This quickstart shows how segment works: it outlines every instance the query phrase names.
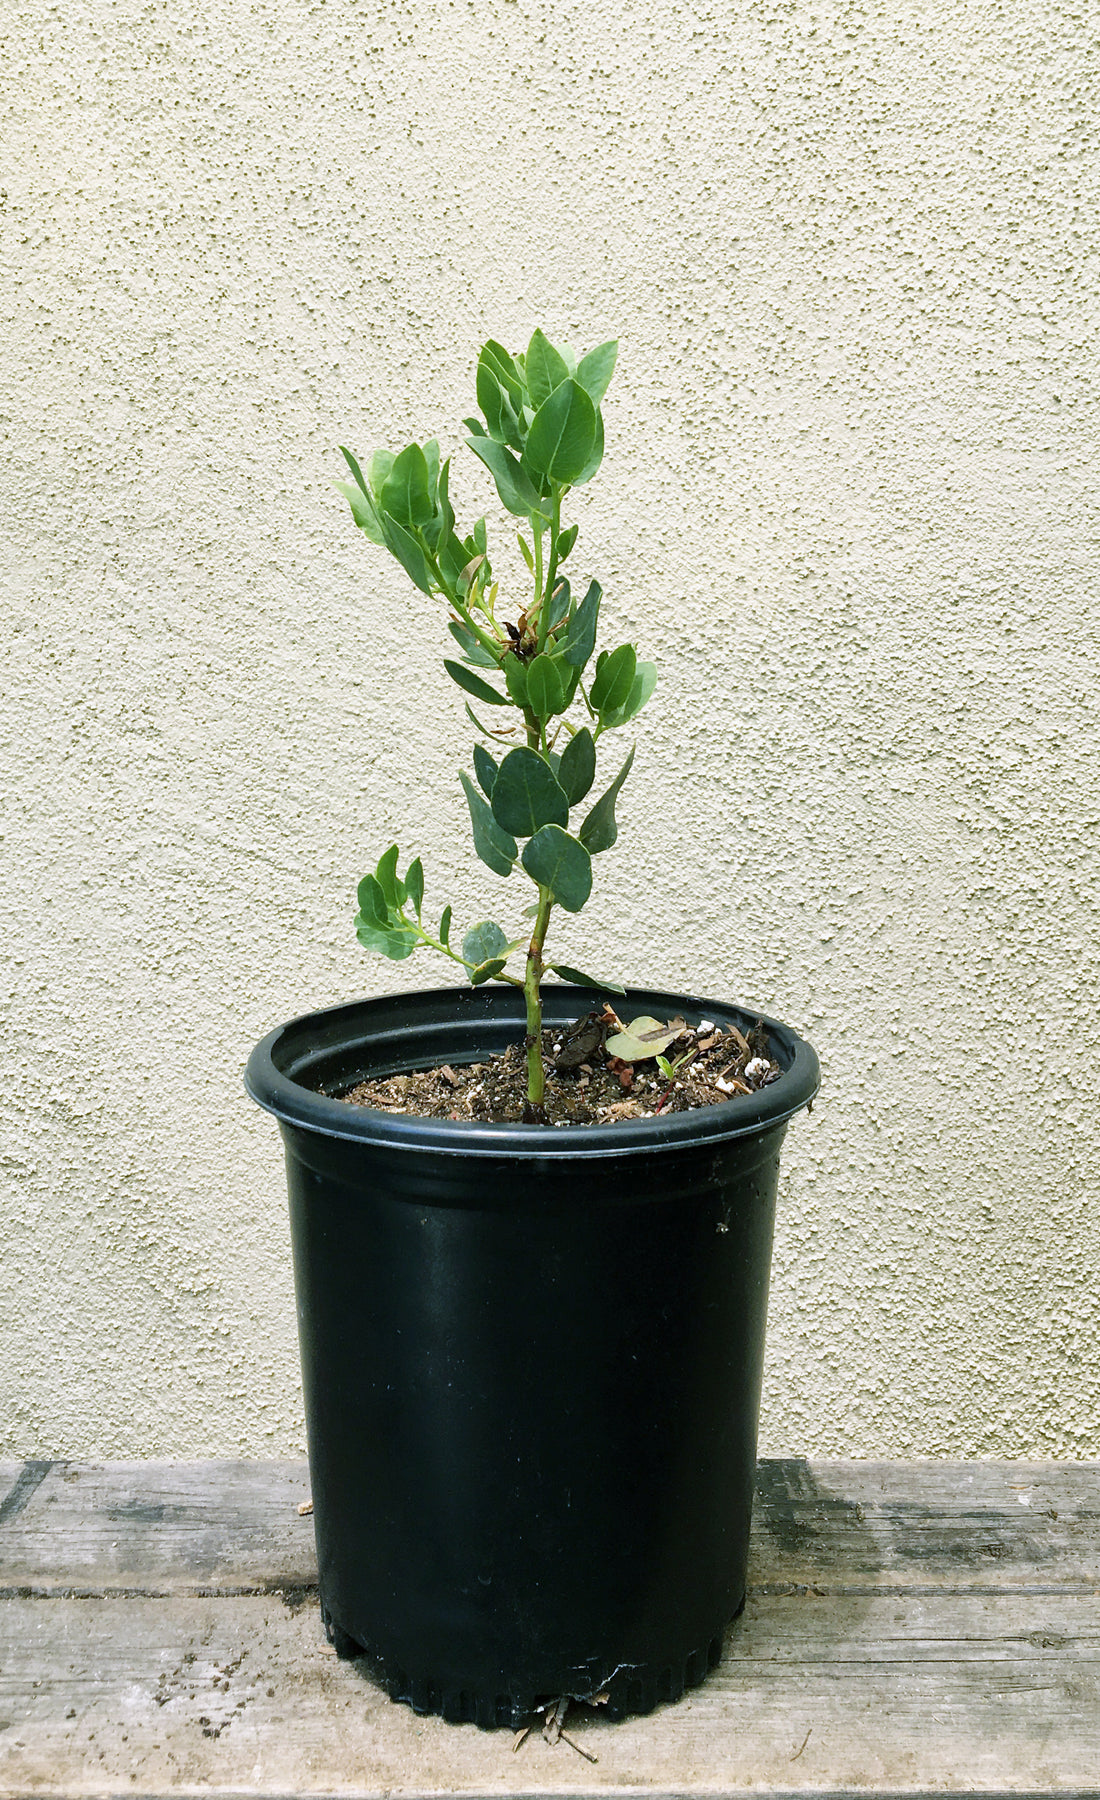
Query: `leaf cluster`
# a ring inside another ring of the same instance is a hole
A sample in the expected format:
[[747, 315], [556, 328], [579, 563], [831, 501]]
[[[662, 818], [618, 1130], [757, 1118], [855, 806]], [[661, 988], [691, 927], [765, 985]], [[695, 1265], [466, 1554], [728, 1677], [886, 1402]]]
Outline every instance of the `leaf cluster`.
[[[599, 739], [634, 719], [653, 692], [657, 671], [627, 642], [596, 652], [603, 589], [591, 579], [576, 596], [561, 568], [577, 541], [577, 525], [563, 526], [562, 501], [598, 471], [604, 452], [603, 399], [615, 366], [617, 346], [606, 342], [578, 359], [536, 330], [524, 352], [512, 354], [492, 339], [481, 349], [475, 377], [479, 415], [466, 418], [467, 445], [488, 471], [504, 508], [527, 526], [518, 539], [532, 584], [526, 600], [508, 619], [492, 572], [484, 517], [465, 535], [458, 526], [450, 492], [451, 458], [442, 460], [437, 440], [373, 454], [364, 471], [349, 450], [342, 451], [354, 480], [338, 484], [365, 535], [394, 554], [421, 593], [442, 595], [451, 608], [447, 626], [458, 652], [444, 659], [445, 670], [461, 691], [480, 740], [473, 747], [473, 776], [461, 771], [476, 855], [499, 877], [519, 867], [537, 887], [536, 920], [524, 986], [552, 967], [567, 979], [583, 979], [576, 970], [540, 959], [550, 907], [576, 914], [592, 892], [592, 858], [611, 848], [617, 839], [616, 802], [634, 761], [633, 746], [605, 789], [574, 825], [572, 811], [585, 804], [596, 782]], [[360, 885], [357, 930], [362, 944], [397, 960], [426, 943], [465, 964], [471, 980], [507, 979], [506, 958], [520, 945], [490, 920], [470, 929], [459, 954], [450, 946], [450, 908], [433, 935], [422, 925], [423, 873], [418, 859], [399, 881], [395, 845]]]

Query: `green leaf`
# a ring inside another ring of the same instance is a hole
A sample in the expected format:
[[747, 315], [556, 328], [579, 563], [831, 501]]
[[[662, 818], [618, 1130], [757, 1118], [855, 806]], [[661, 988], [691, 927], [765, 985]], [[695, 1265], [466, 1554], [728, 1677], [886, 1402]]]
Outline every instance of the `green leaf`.
[[381, 525], [387, 547], [400, 562], [416, 586], [424, 593], [430, 595], [433, 591], [429, 567], [423, 548], [404, 526], [390, 516], [382, 516]]
[[369, 874], [362, 879], [358, 886], [357, 897], [363, 922], [367, 925], [386, 930], [389, 926], [388, 906], [381, 886], [375, 875]]
[[565, 560], [574, 546], [578, 533], [578, 526], [575, 524], [559, 535], [558, 542], [558, 558], [559, 564]]
[[494, 738], [500, 735], [482, 724], [473, 711], [468, 702], [465, 702], [465, 708], [466, 714], [475, 728], [485, 736]]
[[505, 932], [494, 922], [484, 921], [470, 928], [463, 938], [461, 954], [464, 960], [476, 966], [498, 957], [507, 950], [508, 942]]
[[529, 706], [536, 717], [543, 719], [565, 710], [571, 697], [568, 691], [568, 677], [572, 672], [555, 657], [540, 653], [526, 667], [526, 686]]
[[487, 436], [485, 426], [483, 421], [475, 417], [463, 418], [462, 424], [474, 435], [480, 437]]
[[[440, 480], [440, 447], [438, 441], [434, 439], [425, 443], [422, 448], [427, 468], [429, 496], [434, 512], [438, 504]], [[447, 493], [444, 486], [444, 499]]]
[[631, 692], [636, 670], [636, 651], [632, 645], [624, 644], [609, 652], [602, 652], [597, 661], [596, 671], [589, 694], [590, 703], [598, 714], [611, 713], [625, 704]]
[[445, 947], [449, 945], [450, 927], [453, 914], [453, 908], [448, 904], [441, 917], [439, 932], [439, 940]]
[[483, 355], [478, 364], [476, 382], [478, 404], [484, 414], [490, 438], [501, 444], [507, 444], [519, 452], [523, 443], [516, 414], [508, 395], [498, 379], [492, 364]]
[[372, 455], [368, 471], [368, 481], [372, 498], [378, 503], [382, 489], [396, 459], [392, 452], [379, 448]]
[[419, 941], [415, 934], [403, 927], [388, 927], [383, 930], [369, 924], [360, 916], [356, 923], [356, 937], [364, 947], [386, 956], [392, 960], [403, 960], [412, 954], [417, 947]]
[[514, 839], [498, 825], [488, 803], [475, 787], [465, 772], [461, 772], [460, 777], [470, 810], [475, 853], [494, 872], [504, 876], [510, 875], [519, 848]]
[[514, 409], [518, 412], [523, 400], [524, 384], [515, 360], [512, 356], [499, 342], [489, 339], [480, 353], [479, 361], [490, 368], [507, 394]]
[[527, 437], [525, 455], [532, 467], [560, 485], [571, 483], [578, 478], [590, 457], [596, 440], [596, 411], [586, 391], [571, 377], [559, 385], [539, 407]]
[[546, 824], [565, 825], [568, 820], [568, 802], [564, 792], [548, 765], [536, 751], [527, 747], [517, 747], [505, 756], [497, 771], [491, 797], [492, 812], [497, 824], [517, 837], [530, 837]]
[[596, 765], [595, 745], [591, 732], [586, 728], [581, 728], [571, 739], [562, 753], [558, 778], [571, 806], [578, 804], [589, 792], [594, 780]]
[[602, 591], [598, 582], [593, 581], [571, 619], [561, 642], [561, 654], [567, 662], [579, 670], [583, 669], [594, 651]]
[[448, 629], [462, 650], [467, 661], [479, 667], [486, 667], [497, 669], [499, 665], [496, 657], [482, 646], [468, 626], [460, 620], [452, 619], [448, 621]]
[[407, 897], [407, 891], [404, 883], [397, 877], [396, 868], [399, 852], [398, 845], [394, 844], [381, 856], [375, 871], [377, 880], [385, 899], [387, 908], [396, 909], [403, 905]]
[[409, 898], [412, 901], [418, 920], [422, 910], [424, 890], [424, 875], [422, 861], [418, 856], [410, 865], [405, 877], [404, 884]]
[[461, 664], [444, 658], [444, 668], [455, 682], [465, 691], [484, 703], [499, 705], [507, 705], [508, 701], [485, 681]]
[[618, 994], [622, 994], [626, 991], [620, 984], [592, 977], [567, 965], [554, 963], [547, 965], [552, 971], [571, 984]]
[[498, 771], [498, 765], [489, 752], [481, 744], [474, 744], [473, 749], [473, 760], [476, 777], [486, 797], [491, 800], [493, 788]]
[[[391, 960], [403, 960], [412, 955], [418, 946], [419, 940], [415, 934], [406, 928], [397, 927], [384, 934], [380, 943], [367, 946], [379, 950]], [[363, 932], [358, 932], [359, 942], [365, 942]]]
[[469, 978], [472, 985], [480, 985], [498, 975], [505, 967], [506, 959], [491, 959], [469, 971]]
[[602, 462], [604, 454], [604, 430], [602, 413], [597, 410], [595, 435], [591, 452], [583, 468], [576, 478], [576, 484], [581, 485], [591, 480], [598, 470]]
[[542, 827], [526, 844], [521, 861], [531, 878], [550, 890], [556, 902], [569, 912], [580, 911], [590, 895], [592, 882], [591, 858], [585, 847], [556, 824], [549, 824]]
[[617, 341], [608, 341], [587, 353], [579, 362], [576, 373], [576, 380], [587, 392], [594, 406], [599, 406], [610, 382], [615, 366], [618, 346]]
[[618, 830], [615, 814], [615, 801], [630, 771], [634, 758], [636, 746], [632, 745], [623, 765], [615, 779], [587, 815], [577, 835], [591, 854], [597, 854], [611, 847], [616, 841]]
[[569, 378], [570, 370], [561, 354], [551, 345], [541, 329], [536, 329], [531, 338], [525, 357], [525, 372], [527, 387], [536, 411], [561, 382]]
[[527, 567], [530, 572], [534, 573], [534, 560], [532, 551], [522, 534], [517, 534], [518, 542], [520, 549]]
[[602, 714], [601, 721], [605, 728], [616, 728], [632, 720], [645, 704], [654, 690], [657, 680], [657, 668], [652, 662], [642, 662], [637, 664], [635, 675], [627, 701], [614, 712]]
[[355, 524], [364, 531], [375, 544], [385, 547], [385, 539], [377, 513], [372, 500], [355, 485], [335, 480], [334, 485], [347, 500], [350, 506]]
[[548, 626], [551, 630], [568, 615], [571, 602], [571, 591], [569, 581], [564, 577], [555, 580], [554, 590], [548, 604]]
[[381, 490], [380, 499], [381, 508], [390, 518], [405, 526], [425, 526], [434, 518], [435, 508], [429, 485], [429, 467], [424, 451], [419, 445], [411, 444], [397, 456]]
[[368, 499], [372, 499], [371, 493], [358, 462], [354, 455], [345, 446], [338, 446], [360, 490]]
[[524, 708], [528, 705], [526, 674], [526, 664], [513, 652], [508, 652], [503, 658], [500, 666], [504, 675], [509, 696], [515, 705]]
[[466, 440], [468, 445], [491, 472], [501, 501], [507, 510], [518, 516], [544, 515], [544, 504], [533, 484], [516, 459], [505, 445], [489, 438]]

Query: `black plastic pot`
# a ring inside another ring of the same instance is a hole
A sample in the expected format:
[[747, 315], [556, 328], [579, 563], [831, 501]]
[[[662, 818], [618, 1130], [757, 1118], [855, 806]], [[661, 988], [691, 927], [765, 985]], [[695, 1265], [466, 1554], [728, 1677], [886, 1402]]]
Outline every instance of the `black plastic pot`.
[[[329, 1636], [343, 1655], [365, 1655], [386, 1690], [419, 1710], [487, 1725], [521, 1722], [548, 1698], [606, 1696], [604, 1717], [646, 1711], [704, 1678], [744, 1597], [778, 1157], [787, 1122], [818, 1089], [816, 1054], [787, 1027], [766, 1020], [782, 1078], [756, 1095], [695, 1112], [594, 1127], [511, 1126], [427, 1119], [346, 1106], [333, 1097], [365, 1074], [475, 1061], [523, 1036], [522, 994], [509, 988], [413, 992], [319, 1011], [273, 1032], [251, 1055], [246, 1080], [250, 1095], [279, 1118], [285, 1141], [321, 1596]], [[748, 1027], [757, 1014], [684, 996], [633, 990], [617, 1010]], [[567, 1023], [601, 996], [556, 986], [544, 992], [546, 1023]]]

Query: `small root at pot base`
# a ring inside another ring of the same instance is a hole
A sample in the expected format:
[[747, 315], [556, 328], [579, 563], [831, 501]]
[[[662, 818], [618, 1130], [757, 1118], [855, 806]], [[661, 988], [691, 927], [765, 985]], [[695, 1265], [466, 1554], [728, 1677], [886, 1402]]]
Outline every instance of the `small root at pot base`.
[[588, 1014], [571, 1025], [544, 1030], [542, 1044], [546, 1082], [543, 1106], [531, 1109], [527, 1096], [527, 1051], [522, 1037], [505, 1051], [470, 1065], [444, 1064], [402, 1074], [365, 1079], [338, 1096], [350, 1104], [370, 1106], [390, 1113], [455, 1120], [563, 1125], [600, 1125], [732, 1103], [779, 1078], [763, 1025], [754, 1025], [747, 1038], [734, 1028], [719, 1028], [707, 1021], [686, 1026], [662, 1054], [676, 1067], [671, 1083], [652, 1057], [630, 1063], [608, 1056]]

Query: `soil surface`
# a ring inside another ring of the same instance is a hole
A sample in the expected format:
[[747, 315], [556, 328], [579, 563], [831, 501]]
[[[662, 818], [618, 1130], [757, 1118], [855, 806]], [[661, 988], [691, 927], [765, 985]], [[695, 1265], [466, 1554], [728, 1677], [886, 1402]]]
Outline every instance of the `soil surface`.
[[[781, 1071], [772, 1054], [765, 1029], [759, 1021], [745, 1038], [736, 1028], [719, 1028], [705, 1019], [696, 1028], [677, 1020], [653, 1022], [663, 1026], [657, 1048], [674, 1070], [671, 1081], [652, 1054], [627, 1058], [610, 1054], [606, 1042], [620, 1032], [620, 1022], [609, 1006], [602, 1012], [587, 1013], [567, 1027], [544, 1030], [542, 1047], [546, 1084], [543, 1122], [555, 1125], [602, 1124], [731, 1103], [777, 1080]], [[522, 1038], [505, 1051], [471, 1065], [448, 1065], [361, 1081], [338, 1097], [349, 1103], [420, 1116], [493, 1122], [528, 1122], [526, 1052]]]

